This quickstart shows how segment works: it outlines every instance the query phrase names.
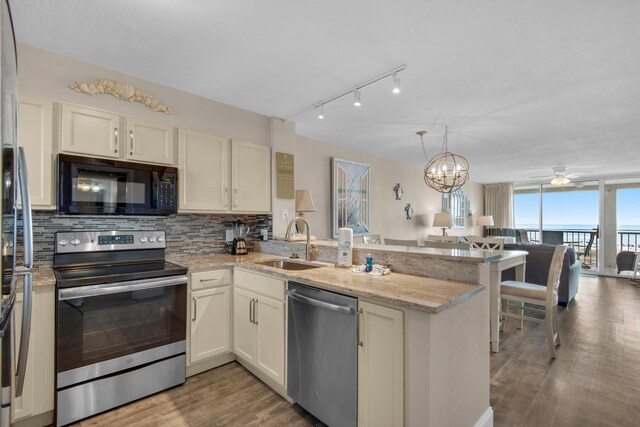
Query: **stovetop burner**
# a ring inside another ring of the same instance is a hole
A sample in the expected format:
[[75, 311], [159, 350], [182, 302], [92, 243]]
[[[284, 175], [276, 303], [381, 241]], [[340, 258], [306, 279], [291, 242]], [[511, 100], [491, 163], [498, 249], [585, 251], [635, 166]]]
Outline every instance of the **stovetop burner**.
[[55, 239], [56, 245], [54, 260], [54, 270], [59, 288], [104, 284], [187, 274], [188, 269], [179, 265], [164, 260], [166, 244], [166, 236], [164, 231], [116, 231], [77, 231], [56, 233]]

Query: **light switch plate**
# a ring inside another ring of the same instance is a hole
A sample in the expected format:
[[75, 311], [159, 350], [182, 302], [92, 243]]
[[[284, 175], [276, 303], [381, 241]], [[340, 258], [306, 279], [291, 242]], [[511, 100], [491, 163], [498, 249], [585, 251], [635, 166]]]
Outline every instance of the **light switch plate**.
[[228, 242], [232, 242], [234, 237], [234, 233], [233, 230], [229, 229], [228, 229], [226, 230], [225, 231], [225, 241]]

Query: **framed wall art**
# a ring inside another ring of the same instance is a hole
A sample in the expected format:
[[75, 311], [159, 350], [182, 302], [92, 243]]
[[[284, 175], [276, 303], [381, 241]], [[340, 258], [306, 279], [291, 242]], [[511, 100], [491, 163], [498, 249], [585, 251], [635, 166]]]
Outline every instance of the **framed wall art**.
[[369, 165], [336, 158], [332, 158], [332, 186], [333, 238], [338, 237], [338, 228], [347, 227], [352, 229], [354, 235], [370, 234], [370, 207]]

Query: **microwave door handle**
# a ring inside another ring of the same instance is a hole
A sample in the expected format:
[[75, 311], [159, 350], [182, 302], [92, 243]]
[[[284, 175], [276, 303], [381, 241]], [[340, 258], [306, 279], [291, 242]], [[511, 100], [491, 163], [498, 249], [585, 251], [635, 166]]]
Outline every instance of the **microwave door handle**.
[[16, 386], [15, 397], [17, 398], [22, 396], [24, 386], [31, 331], [32, 303], [32, 273], [25, 271], [16, 272], [24, 277], [23, 298], [22, 322], [21, 333], [15, 378]]
[[32, 209], [29, 191], [28, 178], [28, 173], [25, 153], [23, 147], [19, 147], [18, 152], [18, 174], [19, 186], [22, 204], [24, 243], [24, 267], [29, 270], [33, 265], [33, 234]]

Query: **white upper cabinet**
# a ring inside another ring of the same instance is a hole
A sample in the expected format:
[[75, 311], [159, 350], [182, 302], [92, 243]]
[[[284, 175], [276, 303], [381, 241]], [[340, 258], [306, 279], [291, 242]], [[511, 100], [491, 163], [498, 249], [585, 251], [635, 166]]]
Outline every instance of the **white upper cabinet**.
[[24, 148], [27, 166], [30, 193], [32, 206], [39, 209], [55, 209], [56, 202], [53, 189], [55, 181], [53, 174], [53, 165], [54, 159], [52, 154], [53, 150], [52, 132], [53, 116], [53, 102], [43, 98], [19, 94], [18, 132], [18, 145]]
[[271, 162], [270, 147], [241, 141], [232, 140], [232, 164], [231, 168], [232, 174], [232, 186], [231, 205], [233, 211], [250, 212], [269, 212], [271, 208]]
[[118, 126], [119, 116], [113, 113], [76, 106], [61, 104], [61, 138], [60, 145], [61, 151], [95, 156], [116, 158], [120, 157], [119, 140], [120, 136]]
[[126, 140], [126, 159], [135, 161], [173, 165], [174, 163], [174, 138], [173, 127], [168, 125], [131, 118], [126, 118], [127, 127]]
[[229, 144], [227, 139], [198, 132], [179, 129], [179, 183], [180, 187], [179, 196], [179, 210], [184, 211], [229, 211]]
[[271, 212], [271, 163], [270, 148], [262, 145], [232, 140], [230, 153], [228, 139], [221, 137], [179, 128], [178, 134], [180, 183], [179, 208], [181, 212]]

